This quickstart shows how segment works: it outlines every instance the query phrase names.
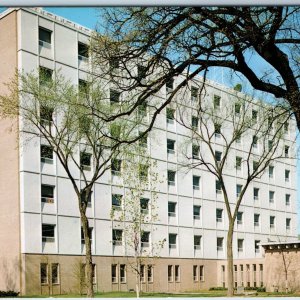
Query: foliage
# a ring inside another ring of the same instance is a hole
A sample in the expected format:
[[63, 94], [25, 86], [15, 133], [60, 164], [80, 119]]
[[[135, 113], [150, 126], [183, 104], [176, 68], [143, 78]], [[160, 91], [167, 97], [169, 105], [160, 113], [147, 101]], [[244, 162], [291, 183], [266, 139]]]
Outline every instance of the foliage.
[[19, 292], [13, 291], [9, 290], [11, 291], [0, 291], [0, 297], [17, 297], [19, 294]]

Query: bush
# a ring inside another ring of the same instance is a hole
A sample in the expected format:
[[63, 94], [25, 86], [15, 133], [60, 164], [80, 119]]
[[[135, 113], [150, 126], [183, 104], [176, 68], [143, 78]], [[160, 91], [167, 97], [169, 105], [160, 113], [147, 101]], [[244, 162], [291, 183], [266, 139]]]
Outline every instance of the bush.
[[257, 287], [257, 292], [266, 292], [266, 288], [264, 287], [259, 287], [258, 289]]
[[244, 290], [253, 291], [258, 289], [258, 287], [245, 287]]
[[19, 293], [20, 292], [10, 291], [0, 291], [0, 297], [17, 297]]
[[208, 290], [213, 291], [224, 291], [228, 289], [224, 287], [223, 287], [212, 287]]

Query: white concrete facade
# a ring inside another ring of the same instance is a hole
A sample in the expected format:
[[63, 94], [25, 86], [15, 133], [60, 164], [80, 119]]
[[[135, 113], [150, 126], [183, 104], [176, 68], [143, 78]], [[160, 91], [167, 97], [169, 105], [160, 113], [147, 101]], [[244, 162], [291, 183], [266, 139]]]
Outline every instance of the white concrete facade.
[[[158, 174], [164, 174], [165, 179], [158, 187], [157, 211], [158, 213], [157, 230], [151, 234], [152, 242], [168, 238], [169, 233], [177, 234], [177, 244], [175, 250], [164, 247], [160, 253], [160, 257], [218, 259], [226, 259], [226, 238], [228, 222], [222, 196], [216, 194], [215, 185], [215, 177], [202, 167], [186, 173], [181, 168], [184, 160], [179, 151], [180, 144], [189, 134], [185, 128], [177, 123], [167, 125], [165, 113], [158, 115], [154, 130], [148, 138], [148, 150], [152, 158], [157, 160]], [[20, 119], [20, 162], [19, 166], [20, 178], [21, 254], [45, 254], [82, 255], [81, 228], [77, 200], [71, 184], [58, 160], [54, 156], [53, 163], [41, 162], [40, 153], [41, 140], [37, 137], [23, 144], [26, 135]], [[293, 239], [297, 237], [296, 170], [295, 161], [291, 159], [274, 163], [274, 176], [270, 179], [267, 171], [260, 180], [253, 181], [247, 191], [240, 209], [243, 214], [242, 224], [237, 225], [233, 241], [234, 259], [243, 259], [262, 258], [262, 249], [255, 251], [255, 241], [262, 242]], [[17, 13], [18, 23], [18, 69], [28, 72], [37, 70], [40, 66], [55, 70], [59, 70], [75, 84], [88, 77], [88, 63], [78, 59], [78, 42], [88, 43], [90, 31], [46, 12], [29, 9], [19, 9]], [[109, 214], [112, 208], [111, 197], [113, 193], [123, 194], [123, 189], [114, 184], [115, 180], [108, 170], [94, 186], [91, 205], [87, 212], [93, 231], [92, 251], [94, 255], [107, 256], [121, 256], [126, 254], [124, 246], [114, 247], [112, 243], [112, 230], [114, 226]], [[236, 185], [242, 182], [243, 171], [236, 171], [233, 165], [228, 165], [226, 180], [233, 187], [229, 190], [231, 199], [236, 199]], [[223, 100], [231, 97], [230, 90], [216, 84], [207, 87], [208, 97], [212, 100], [214, 95], [220, 95]], [[42, 184], [54, 186], [54, 203], [41, 203], [41, 188]], [[42, 224], [55, 224], [55, 235], [54, 242], [42, 242]], [[39, 26], [51, 31], [51, 47], [39, 46], [38, 32]], [[285, 143], [291, 150], [297, 125], [291, 122]], [[175, 186], [168, 187], [167, 170], [176, 171]], [[177, 203], [175, 216], [168, 217], [168, 201]], [[175, 154], [167, 154], [167, 138], [175, 141]], [[247, 141], [245, 138], [236, 149], [236, 155], [243, 155]], [[193, 190], [193, 175], [200, 176], [200, 190]], [[194, 235], [201, 236], [201, 249], [194, 250]], [[193, 219], [193, 205], [201, 207], [199, 219]], [[223, 209], [222, 222], [216, 222], [216, 209]], [[217, 238], [223, 238], [223, 250], [217, 250]], [[254, 200], [253, 188], [259, 188], [259, 200]], [[285, 170], [290, 170], [290, 182], [285, 182]], [[243, 240], [243, 251], [238, 251], [238, 239]], [[270, 230], [270, 216], [274, 216], [274, 229]], [[274, 203], [269, 201], [269, 191], [274, 192]], [[254, 225], [254, 214], [259, 214], [259, 224]], [[290, 219], [290, 229], [286, 230], [286, 219]], [[286, 195], [290, 195], [289, 204], [286, 203]], [[216, 149], [221, 148], [216, 140]], [[165, 97], [165, 91], [161, 91], [162, 96]]]

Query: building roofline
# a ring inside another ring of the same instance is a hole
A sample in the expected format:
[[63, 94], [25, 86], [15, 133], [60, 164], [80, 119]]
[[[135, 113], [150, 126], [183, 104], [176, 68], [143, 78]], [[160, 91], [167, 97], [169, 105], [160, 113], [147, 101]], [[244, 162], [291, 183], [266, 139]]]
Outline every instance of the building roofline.
[[70, 20], [60, 16], [47, 11], [40, 7], [34, 7], [30, 8], [24, 7], [21, 7], [17, 8], [9, 8], [0, 14], [0, 19], [4, 17], [13, 11], [23, 10], [32, 13], [36, 14], [36, 15], [44, 17], [50, 20], [61, 24], [75, 30], [83, 33], [90, 36], [94, 31], [77, 23], [70, 21]]

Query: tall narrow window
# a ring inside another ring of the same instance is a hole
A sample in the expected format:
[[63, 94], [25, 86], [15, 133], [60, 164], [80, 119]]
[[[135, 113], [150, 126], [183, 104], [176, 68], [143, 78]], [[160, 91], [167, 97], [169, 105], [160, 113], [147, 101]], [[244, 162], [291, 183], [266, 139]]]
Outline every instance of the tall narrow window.
[[91, 159], [92, 155], [90, 153], [84, 152], [80, 152], [80, 166], [82, 169], [87, 171], [91, 170]]
[[89, 49], [88, 45], [80, 42], [78, 42], [78, 58], [79, 60], [83, 60], [86, 61], [88, 59], [89, 55]]
[[198, 130], [199, 122], [199, 118], [194, 116], [192, 116], [192, 129], [194, 130]]
[[240, 195], [242, 191], [242, 185], [238, 184], [236, 186], [236, 197], [238, 198]]
[[176, 217], [176, 202], [168, 202], [168, 216], [171, 217]]
[[274, 166], [269, 166], [269, 177], [270, 179], [274, 178]]
[[290, 180], [290, 171], [289, 170], [285, 170], [285, 182], [289, 182]]
[[258, 114], [259, 113], [255, 110], [252, 110], [252, 120], [255, 122], [257, 122]]
[[166, 109], [166, 113], [167, 123], [170, 124], [174, 124], [175, 116], [175, 110], [170, 108], [168, 108]]
[[197, 101], [198, 93], [199, 93], [199, 89], [193, 86], [191, 88], [191, 97], [192, 101]]
[[285, 145], [284, 150], [286, 159], [287, 158], [289, 157], [289, 146]]
[[153, 281], [153, 267], [152, 265], [148, 265], [147, 270], [147, 277], [148, 283], [152, 283]]
[[289, 231], [290, 231], [291, 227], [291, 219], [290, 218], [286, 218], [286, 230]]
[[216, 221], [219, 222], [223, 222], [223, 209], [216, 209]]
[[166, 84], [166, 89], [167, 93], [169, 93], [173, 92], [174, 86], [174, 81], [175, 80], [171, 79], [167, 81]]
[[260, 225], [260, 214], [254, 214], [254, 226], [257, 227]]
[[274, 203], [275, 196], [275, 192], [273, 191], [269, 191], [269, 201], [270, 203]]
[[120, 159], [113, 159], [111, 165], [111, 171], [112, 175], [119, 175], [121, 174], [121, 170], [122, 162]]
[[200, 281], [204, 281], [204, 266], [202, 265], [199, 266], [200, 276]]
[[46, 263], [41, 263], [40, 266], [40, 281], [43, 286], [43, 284], [47, 284], [49, 283], [48, 276], [48, 264]]
[[119, 229], [113, 229], [112, 232], [112, 237], [113, 245], [122, 245], [123, 235], [123, 231]]
[[[88, 235], [90, 239], [90, 240], [92, 244], [93, 238], [93, 229], [94, 228], [90, 227], [88, 229]], [[81, 244], [84, 245], [85, 243], [85, 241], [83, 229], [81, 226]]]
[[192, 158], [194, 159], [198, 159], [200, 154], [200, 146], [195, 144], [193, 144], [192, 147]]
[[290, 194], [286, 194], [285, 197], [285, 204], [286, 206], [290, 206]]
[[222, 237], [217, 237], [217, 251], [223, 251], [223, 244], [224, 238]]
[[180, 266], [179, 265], [175, 265], [175, 282], [180, 282]]
[[117, 271], [117, 266], [118, 265], [114, 264], [112, 265], [111, 266], [111, 273], [112, 283], [116, 283], [118, 282]]
[[126, 283], [126, 266], [125, 264], [121, 264], [120, 267], [120, 283]]
[[39, 27], [39, 45], [47, 48], [51, 48], [51, 43], [52, 31], [44, 28], [43, 27]]
[[113, 89], [110, 89], [110, 102], [113, 103], [119, 103], [120, 101], [120, 97], [121, 93]]
[[237, 244], [238, 242], [238, 252], [243, 252], [244, 248], [244, 239], [238, 239]]
[[169, 139], [167, 139], [167, 153], [172, 154], [176, 153], [175, 152], [175, 140]]
[[199, 235], [195, 235], [194, 238], [194, 250], [200, 250], [201, 248], [201, 238], [203, 238]]
[[173, 265], [168, 265], [168, 282], [173, 282]]
[[171, 234], [170, 232], [169, 237], [169, 249], [176, 249], [177, 245], [177, 234]]
[[198, 267], [199, 266], [195, 265], [193, 267], [193, 279], [196, 283], [198, 280]]
[[54, 186], [46, 185], [42, 184], [41, 187], [41, 202], [46, 203], [54, 203], [54, 191], [55, 187]]
[[201, 206], [194, 205], [193, 208], [193, 216], [194, 220], [200, 220], [200, 216]]
[[237, 156], [236, 159], [236, 168], [237, 170], [241, 170], [242, 162], [242, 157]]
[[260, 245], [259, 247], [260, 240], [255, 240], [255, 253], [260, 253]]
[[147, 198], [142, 198], [140, 199], [141, 213], [147, 215], [149, 212], [149, 199]]
[[242, 225], [243, 223], [243, 212], [238, 212], [237, 215], [237, 224]]
[[122, 205], [122, 197], [124, 197], [120, 194], [112, 194], [112, 207], [115, 209], [121, 209]]
[[254, 201], [259, 200], [259, 188], [253, 188], [254, 200], [256, 200]]
[[221, 137], [221, 124], [215, 123], [214, 126], [214, 131], [215, 137]]
[[55, 242], [55, 225], [53, 224], [42, 224], [42, 242], [46, 242], [51, 243]]
[[217, 194], [221, 194], [222, 192], [221, 186], [221, 182], [218, 180], [216, 180], [216, 192]]
[[200, 188], [200, 176], [197, 176], [193, 175], [193, 189], [195, 190], [199, 190]]
[[141, 235], [141, 246], [144, 248], [146, 248], [150, 246], [150, 232], [148, 232], [144, 231]]
[[143, 265], [140, 265], [140, 273], [139, 271], [140, 276], [140, 280], [142, 283], [146, 281], [145, 274], [145, 265], [141, 264]]
[[168, 185], [171, 186], [175, 186], [176, 182], [175, 180], [176, 176], [176, 172], [174, 171], [168, 170]]
[[41, 153], [41, 162], [52, 164], [53, 162], [53, 148], [51, 146], [47, 145], [41, 145], [40, 149]]
[[59, 265], [58, 263], [54, 263], [52, 264], [51, 265], [51, 274], [52, 284], [59, 284]]
[[270, 216], [270, 229], [274, 229], [275, 227], [275, 216]]
[[214, 95], [214, 103], [213, 101], [214, 105], [214, 109], [219, 109], [220, 107], [221, 101], [221, 97], [217, 95]]
[[215, 151], [215, 158], [217, 163], [220, 163], [222, 159], [222, 152], [218, 151]]

